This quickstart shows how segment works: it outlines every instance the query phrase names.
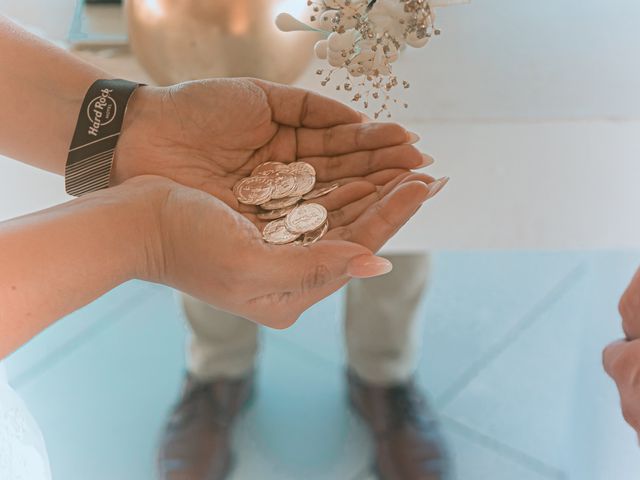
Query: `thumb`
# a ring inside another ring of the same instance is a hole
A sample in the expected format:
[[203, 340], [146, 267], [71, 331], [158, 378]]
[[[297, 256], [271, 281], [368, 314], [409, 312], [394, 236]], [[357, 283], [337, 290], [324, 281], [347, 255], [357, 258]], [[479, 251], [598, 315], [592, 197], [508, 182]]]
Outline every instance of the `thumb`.
[[320, 289], [341, 280], [346, 281], [350, 278], [368, 278], [382, 275], [391, 271], [392, 267], [391, 262], [384, 258], [376, 256], [367, 248], [355, 243], [344, 241], [321, 241], [307, 248], [305, 261], [301, 262], [299, 273], [301, 280], [300, 285], [303, 292], [316, 289]]
[[323, 240], [308, 247], [300, 247], [278, 248], [280, 258], [275, 262], [276, 266], [274, 270], [270, 287], [282, 291], [298, 292], [304, 295], [310, 291], [320, 289], [341, 280], [345, 282], [350, 278], [367, 278], [385, 274], [391, 270], [391, 264], [388, 260], [376, 256], [368, 249], [352, 242]]
[[311, 248], [309, 254], [312, 260], [307, 266], [307, 271], [301, 269], [298, 294], [294, 296], [294, 302], [300, 310], [304, 311], [316, 303], [321, 301], [342, 287], [352, 278], [369, 278], [386, 274], [391, 271], [392, 265], [390, 261], [384, 258], [376, 256], [365, 248], [359, 245], [342, 241], [323, 241], [316, 244], [316, 248]]
[[352, 258], [350, 261], [347, 268], [347, 274], [353, 278], [369, 278], [387, 274], [392, 270], [393, 266], [391, 262], [388, 259], [371, 254], [365, 254]]
[[253, 302], [266, 300], [267, 309], [259, 312], [251, 311], [249, 316], [260, 323], [277, 328], [285, 328], [293, 324], [303, 311], [332, 294], [348, 282], [350, 278], [363, 278], [381, 275], [391, 270], [391, 263], [387, 260], [373, 255], [371, 251], [360, 245], [351, 242], [323, 240], [309, 247], [297, 246], [269, 246], [267, 250], [261, 253], [262, 258], [269, 258], [270, 261], [262, 263], [261, 275], [257, 273], [258, 296], [254, 297]]

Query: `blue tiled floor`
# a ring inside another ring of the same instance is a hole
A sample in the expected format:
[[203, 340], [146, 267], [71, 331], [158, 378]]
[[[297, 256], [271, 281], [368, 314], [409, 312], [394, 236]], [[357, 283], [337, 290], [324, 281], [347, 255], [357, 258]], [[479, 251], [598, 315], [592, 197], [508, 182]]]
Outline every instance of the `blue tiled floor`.
[[[617, 299], [640, 259], [640, 253], [470, 253], [436, 253], [431, 287], [419, 314], [425, 318], [424, 352], [418, 377], [440, 412], [460, 480], [630, 480], [640, 478], [640, 453], [631, 431], [624, 425], [618, 410], [615, 387], [600, 371], [600, 349], [620, 332], [615, 308]], [[13, 382], [42, 426], [49, 448], [55, 478], [67, 480], [151, 480], [154, 476], [154, 451], [165, 416], [177, 394], [183, 373], [186, 330], [173, 292], [161, 287], [132, 281], [59, 323], [8, 359], [8, 369]], [[289, 332], [264, 331], [257, 398], [238, 423], [234, 440], [238, 463], [230, 480], [320, 479], [369, 480], [370, 445], [364, 429], [344, 403], [341, 293], [313, 308]]]

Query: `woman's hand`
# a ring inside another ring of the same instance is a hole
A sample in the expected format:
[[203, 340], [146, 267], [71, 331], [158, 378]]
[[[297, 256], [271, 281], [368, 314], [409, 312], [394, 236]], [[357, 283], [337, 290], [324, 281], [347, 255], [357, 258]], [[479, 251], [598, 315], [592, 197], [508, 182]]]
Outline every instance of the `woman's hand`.
[[603, 362], [606, 371], [616, 382], [620, 395], [623, 414], [625, 419], [636, 431], [640, 437], [640, 271], [639, 269], [619, 302], [619, 309], [622, 319], [622, 325], [627, 339], [615, 342], [605, 349], [603, 356]]
[[425, 175], [405, 173], [372, 191], [366, 182], [355, 182], [339, 188], [322, 199], [328, 209], [331, 229], [323, 239], [309, 247], [288, 245], [276, 246], [264, 243], [257, 224], [209, 193], [187, 187], [162, 177], [140, 176], [112, 188], [92, 193], [58, 206], [0, 224], [0, 359], [7, 355], [58, 319], [80, 308], [124, 282], [136, 278], [167, 284], [226, 310], [274, 328], [283, 328], [292, 324], [305, 309], [332, 293], [353, 277], [369, 277], [387, 273], [392, 265], [373, 254], [411, 217], [424, 201], [442, 188], [443, 183]]
[[[153, 245], [153, 250], [148, 252], [145, 278], [175, 287], [217, 307], [273, 328], [285, 328], [294, 323], [303, 311], [341, 287], [351, 278], [381, 275], [391, 270], [390, 262], [373, 254], [413, 215], [423, 202], [442, 188], [442, 182], [433, 182], [433, 178], [420, 174], [405, 174], [373, 192], [357, 183], [337, 189], [323, 199], [329, 211], [330, 230], [322, 240], [308, 247], [290, 245], [278, 246], [265, 243], [256, 224], [217, 198], [200, 190], [189, 188], [159, 177], [139, 177], [116, 188], [152, 185], [161, 193], [156, 201], [156, 213], [150, 217], [157, 220], [147, 245]], [[357, 197], [366, 204], [371, 206], [361, 209]], [[376, 197], [373, 203], [366, 197]]]

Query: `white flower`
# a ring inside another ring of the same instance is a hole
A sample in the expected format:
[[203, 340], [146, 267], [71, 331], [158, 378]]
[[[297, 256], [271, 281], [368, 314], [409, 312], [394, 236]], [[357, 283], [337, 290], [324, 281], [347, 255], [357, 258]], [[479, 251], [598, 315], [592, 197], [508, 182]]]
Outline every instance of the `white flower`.
[[401, 0], [378, 0], [374, 5], [368, 15], [369, 21], [374, 25], [374, 29], [379, 36], [383, 36], [386, 33], [399, 40], [404, 37], [405, 24], [400, 21], [406, 19], [408, 14], [404, 12], [404, 2]]
[[358, 35], [358, 31], [354, 29], [350, 29], [343, 33], [334, 32], [329, 35], [328, 40], [328, 46], [330, 50], [336, 52], [349, 51], [353, 49]]
[[[319, 69], [316, 74], [325, 75], [321, 85], [325, 85], [332, 80], [334, 72], [341, 69], [348, 73], [344, 83], [335, 88], [350, 91], [355, 87], [353, 102], [363, 101], [365, 109], [373, 101], [380, 100], [379, 110], [373, 115], [376, 118], [389, 107], [391, 98], [389, 92], [394, 87], [401, 85], [408, 89], [408, 82], [399, 82], [392, 72], [392, 65], [398, 58], [403, 47], [407, 45], [416, 48], [424, 47], [434, 32], [434, 14], [429, 1], [419, 2], [411, 0], [314, 0], [314, 14], [311, 19], [316, 29], [326, 33], [327, 38], [316, 43], [314, 47], [315, 55], [329, 64], [332, 68], [328, 70]], [[288, 23], [280, 28], [286, 31], [294, 30]], [[367, 77], [357, 83], [353, 82], [353, 77]], [[357, 90], [365, 88], [366, 84], [371, 88], [365, 93]], [[303, 25], [297, 29], [309, 30], [314, 28]], [[440, 5], [449, 0], [438, 0]]]

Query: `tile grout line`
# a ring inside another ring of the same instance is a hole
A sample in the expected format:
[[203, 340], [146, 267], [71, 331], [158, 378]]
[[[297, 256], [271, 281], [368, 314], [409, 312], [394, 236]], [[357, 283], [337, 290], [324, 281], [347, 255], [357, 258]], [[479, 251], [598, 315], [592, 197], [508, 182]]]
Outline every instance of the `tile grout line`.
[[[93, 338], [115, 325], [118, 321], [106, 321], [106, 317], [114, 316], [126, 310], [134, 310], [162, 293], [162, 289], [142, 299], [137, 295], [123, 301], [118, 307], [112, 309], [107, 313], [100, 316], [93, 325], [82, 331], [79, 335], [72, 337], [21, 374], [10, 381], [11, 385], [17, 390], [29, 384], [33, 379], [61, 361], [69, 355], [88, 339]], [[150, 291], [146, 289], [141, 293], [146, 294]]]
[[440, 415], [440, 419], [451, 428], [478, 445], [490, 448], [500, 455], [510, 459], [524, 467], [546, 477], [556, 480], [566, 480], [567, 477], [565, 472], [523, 452], [499, 441], [470, 427], [447, 415]]
[[459, 394], [487, 365], [498, 357], [516, 340], [525, 332], [532, 327], [545, 311], [561, 298], [563, 294], [569, 290], [586, 271], [586, 262], [583, 260], [563, 278], [519, 321], [477, 361], [457, 378], [435, 401], [436, 406], [441, 410]]

